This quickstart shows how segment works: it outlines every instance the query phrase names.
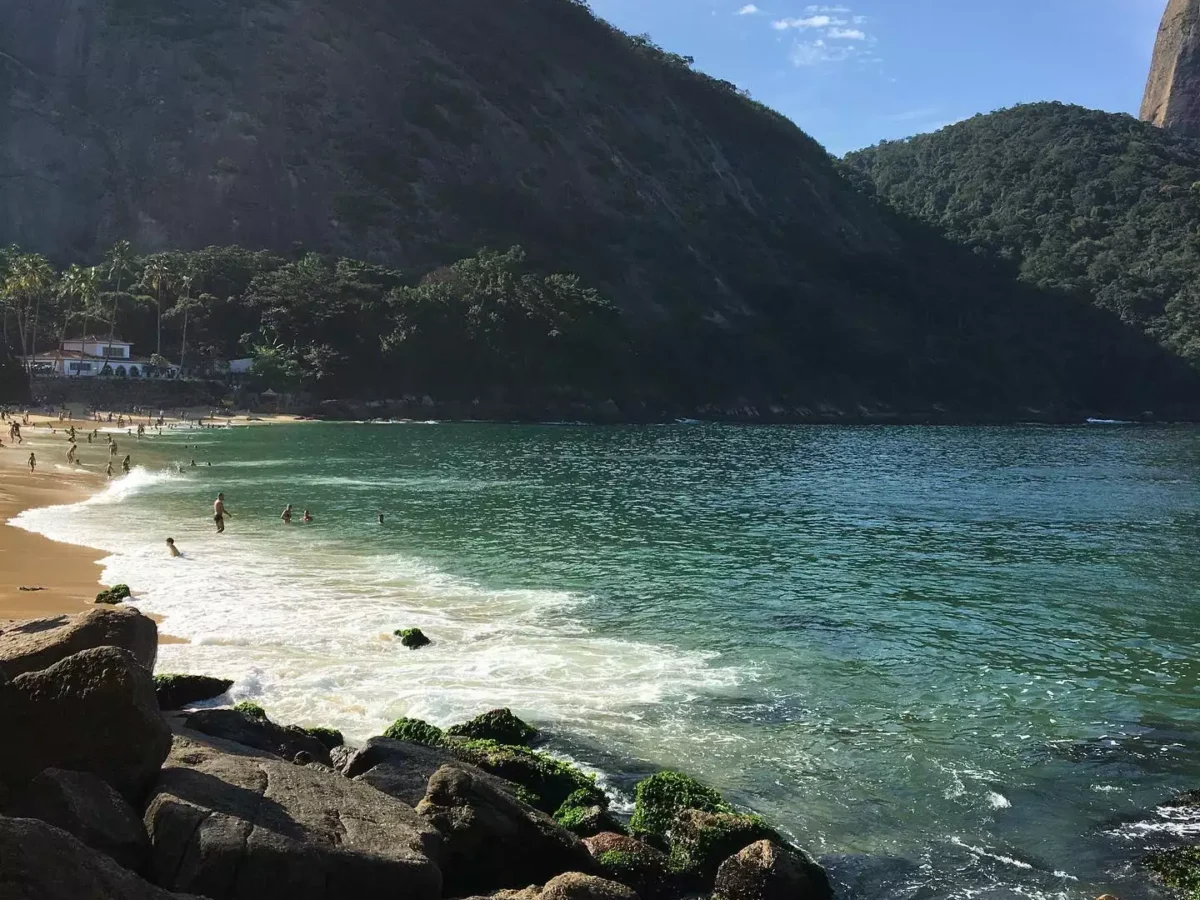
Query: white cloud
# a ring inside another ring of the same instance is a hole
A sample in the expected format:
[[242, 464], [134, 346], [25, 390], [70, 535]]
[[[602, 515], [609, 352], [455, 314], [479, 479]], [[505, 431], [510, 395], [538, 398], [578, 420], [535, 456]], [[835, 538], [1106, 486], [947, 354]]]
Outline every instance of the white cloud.
[[860, 47], [874, 47], [878, 40], [866, 29], [870, 19], [864, 15], [854, 14], [851, 8], [843, 5], [807, 5], [802, 16], [782, 18], [772, 21], [771, 27], [778, 32], [794, 31], [807, 34], [805, 38], [796, 40], [790, 53], [792, 63], [799, 67], [807, 67], [856, 59], [867, 62], [879, 62], [879, 58], [870, 50], [860, 52]]
[[742, 7], [736, 14], [740, 16], [755, 15], [760, 14], [761, 10], [757, 5], [751, 3]]

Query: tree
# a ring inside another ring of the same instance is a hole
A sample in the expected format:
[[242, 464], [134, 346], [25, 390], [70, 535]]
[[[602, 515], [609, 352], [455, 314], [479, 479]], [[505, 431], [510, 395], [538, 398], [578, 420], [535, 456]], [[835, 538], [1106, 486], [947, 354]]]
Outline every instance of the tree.
[[108, 341], [111, 343], [115, 338], [116, 323], [122, 283], [125, 278], [132, 274], [133, 268], [133, 254], [130, 242], [126, 240], [116, 242], [106, 256], [103, 266], [108, 280], [115, 283]]
[[26, 357], [28, 371], [32, 373], [32, 357], [35, 352], [39, 320], [43, 298], [51, 292], [55, 283], [55, 273], [45, 258], [39, 254], [18, 254], [8, 262], [5, 280], [0, 291], [14, 310], [22, 352]]
[[156, 354], [161, 356], [162, 350], [162, 331], [161, 327], [163, 310], [163, 296], [175, 286], [176, 274], [171, 267], [168, 257], [164, 254], [160, 254], [149, 259], [143, 271], [142, 284], [154, 292], [156, 312]]

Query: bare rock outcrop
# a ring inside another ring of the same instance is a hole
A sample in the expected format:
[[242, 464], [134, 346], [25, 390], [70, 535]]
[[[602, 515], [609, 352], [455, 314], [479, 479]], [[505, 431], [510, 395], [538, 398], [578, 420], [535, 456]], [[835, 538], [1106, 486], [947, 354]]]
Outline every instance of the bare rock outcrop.
[[1200, 0], [1169, 0], [1158, 35], [1140, 116], [1145, 121], [1189, 137], [1200, 137]]
[[130, 608], [115, 609], [99, 608], [76, 615], [67, 615], [17, 622], [0, 630], [0, 673], [12, 679], [21, 674], [47, 668], [78, 652], [103, 646], [119, 647], [129, 652], [144, 667], [152, 673], [156, 659], [158, 638], [156, 625], [153, 620]]

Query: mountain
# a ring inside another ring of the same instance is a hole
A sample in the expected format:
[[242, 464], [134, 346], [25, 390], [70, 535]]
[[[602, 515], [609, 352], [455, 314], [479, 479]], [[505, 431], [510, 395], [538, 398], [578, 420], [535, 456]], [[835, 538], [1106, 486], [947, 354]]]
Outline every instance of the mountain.
[[878, 195], [901, 212], [917, 216], [973, 250], [1009, 261], [1030, 284], [1087, 298], [1145, 332], [1174, 353], [1200, 364], [1200, 144], [1126, 116], [1055, 103], [1040, 103], [979, 116], [928, 135], [881, 145], [848, 155], [845, 162], [870, 180]]
[[[947, 415], [1026, 415], [1029, 411], [1163, 408], [1193, 394], [1191, 383], [1154, 347], [1089, 305], [1014, 283], [1009, 272], [964, 252], [858, 189], [811, 137], [731, 86], [692, 70], [689, 60], [608, 26], [577, 0], [215, 0], [189, 4], [146, 0], [5, 0], [0, 18], [0, 238], [64, 262], [93, 262], [116, 239], [130, 238], [138, 252], [234, 244], [297, 259], [300, 248], [398, 268], [414, 279], [480, 250], [522, 245], [535, 272], [571, 272], [617, 307], [626, 342], [608, 388], [621, 406], [740, 409], [782, 418], [830, 413], [948, 411]], [[410, 387], [394, 374], [361, 389], [400, 394]]]
[[1190, 137], [1200, 137], [1200, 0], [1169, 0], [1157, 38], [1151, 69], [1141, 109], [1141, 119], [1150, 123]]

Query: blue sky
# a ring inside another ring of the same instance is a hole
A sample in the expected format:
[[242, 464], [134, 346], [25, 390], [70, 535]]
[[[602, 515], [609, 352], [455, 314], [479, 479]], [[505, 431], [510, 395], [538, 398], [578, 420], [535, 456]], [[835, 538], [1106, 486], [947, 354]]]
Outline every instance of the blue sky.
[[590, 0], [596, 13], [631, 33], [647, 33], [666, 49], [695, 57], [698, 68], [750, 90], [756, 98], [787, 115], [836, 154], [886, 140], [932, 130], [974, 114], [1033, 100], [1059, 100], [1101, 109], [1137, 113], [1165, 0], [852, 0], [828, 5], [792, 0]]

